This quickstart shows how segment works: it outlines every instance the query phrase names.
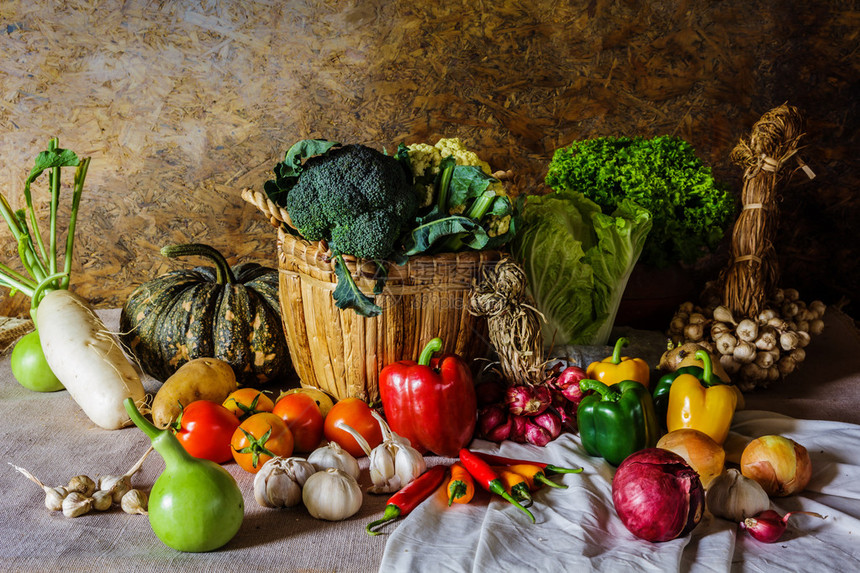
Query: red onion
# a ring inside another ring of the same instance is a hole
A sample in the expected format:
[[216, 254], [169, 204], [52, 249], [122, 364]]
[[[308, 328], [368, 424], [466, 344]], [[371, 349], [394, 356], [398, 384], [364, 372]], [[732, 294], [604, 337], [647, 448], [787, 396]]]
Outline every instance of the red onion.
[[587, 378], [586, 372], [581, 368], [577, 366], [569, 366], [562, 371], [552, 382], [553, 387], [559, 391], [563, 396], [577, 407], [584, 396], [584, 394], [580, 388], [579, 383], [582, 379]]
[[667, 450], [648, 448], [632, 454], [619, 465], [613, 479], [612, 492], [615, 509], [627, 529], [636, 536], [652, 542], [667, 541], [688, 534], [701, 520], [704, 509], [705, 491], [697, 474], [680, 456]]
[[483, 407], [479, 412], [477, 427], [477, 436], [484, 439], [495, 442], [500, 442], [510, 438], [512, 422], [504, 407], [498, 404]]
[[518, 385], [509, 387], [508, 386], [505, 397], [505, 402], [509, 410], [512, 414], [533, 416], [541, 413], [548, 408], [552, 400], [552, 396], [549, 388], [545, 386]]
[[772, 543], [778, 541], [782, 536], [787, 528], [787, 523], [790, 515], [801, 514], [809, 515], [824, 519], [824, 517], [817, 513], [800, 511], [787, 513], [782, 518], [775, 510], [766, 510], [753, 517], [747, 518], [739, 523], [740, 527], [750, 533], [756, 540], [767, 543]]

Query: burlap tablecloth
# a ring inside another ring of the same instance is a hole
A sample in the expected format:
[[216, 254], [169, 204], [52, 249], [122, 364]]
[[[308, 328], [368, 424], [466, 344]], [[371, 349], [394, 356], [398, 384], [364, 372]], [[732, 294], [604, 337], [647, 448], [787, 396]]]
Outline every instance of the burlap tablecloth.
[[[244, 491], [246, 506], [245, 520], [237, 536], [221, 550], [204, 554], [184, 554], [164, 546], [154, 535], [145, 516], [124, 514], [118, 508], [73, 519], [46, 510], [42, 491], [7, 464], [26, 468], [48, 485], [63, 485], [73, 476], [119, 474], [127, 470], [149, 446], [148, 439], [134, 427], [108, 432], [93, 425], [65, 392], [43, 394], [26, 391], [11, 376], [8, 351], [0, 362], [0, 455], [4, 500], [0, 507], [0, 570], [5, 571], [255, 571], [332, 571], [415, 570], [438, 571], [446, 562], [450, 571], [486, 569], [491, 563], [474, 560], [477, 554], [482, 559], [497, 546], [502, 553], [519, 551], [526, 560], [532, 551], [537, 559], [545, 541], [558, 534], [547, 521], [533, 525], [523, 523], [518, 535], [493, 535], [507, 515], [505, 506], [484, 497], [470, 511], [480, 512], [481, 554], [456, 542], [469, 543], [477, 532], [457, 529], [475, 522], [427, 519], [434, 506], [428, 504], [402, 521], [385, 527], [383, 536], [371, 537], [364, 532], [365, 525], [382, 514], [387, 497], [366, 495], [364, 505], [355, 517], [336, 523], [315, 520], [302, 508], [270, 510], [259, 507], [252, 496], [252, 476], [231, 463], [225, 465]], [[849, 318], [839, 313], [828, 313], [826, 333], [812, 341], [804, 367], [779, 386], [747, 395], [747, 408], [779, 411], [799, 418], [857, 422], [860, 393], [860, 337]], [[138, 488], [148, 489], [164, 467], [161, 458], [153, 453], [133, 481]], [[619, 533], [617, 518], [608, 510], [604, 521], [586, 529], [588, 535], [612, 546], [609, 532]], [[593, 569], [620, 570], [629, 563], [593, 555]], [[554, 507], [548, 498], [534, 507], [538, 515], [567, 511], [564, 504]], [[109, 328], [117, 327], [119, 310], [100, 312]], [[601, 483], [604, 476], [600, 472], [580, 478], [583, 483]], [[721, 571], [733, 568], [730, 562], [716, 563], [708, 570]], [[557, 444], [576, 452], [576, 439]], [[654, 548], [654, 552], [678, 552], [669, 545]], [[152, 392], [158, 384], [146, 379], [146, 388]], [[774, 563], [779, 563], [779, 543], [774, 548]], [[369, 483], [364, 459], [362, 481]], [[782, 563], [786, 570], [797, 569], [796, 564]], [[409, 559], [410, 550], [423, 558]], [[430, 464], [444, 461], [431, 457]], [[564, 481], [580, 483], [571, 476]], [[386, 541], [393, 545], [386, 554]], [[534, 453], [549, 456], [549, 450]], [[845, 502], [858, 505], [857, 498]], [[817, 443], [825, 451], [828, 444]]]

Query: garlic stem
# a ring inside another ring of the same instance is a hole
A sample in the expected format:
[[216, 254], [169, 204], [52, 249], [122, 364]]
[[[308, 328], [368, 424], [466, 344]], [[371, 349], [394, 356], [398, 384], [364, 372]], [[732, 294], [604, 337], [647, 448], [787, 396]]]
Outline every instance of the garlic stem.
[[343, 430], [349, 433], [356, 441], [367, 456], [370, 456], [372, 450], [366, 439], [357, 431], [341, 420], [339, 420], [335, 425], [335, 427]]
[[31, 473], [25, 469], [16, 465], [9, 463], [13, 468], [43, 489], [46, 495], [44, 504], [50, 511], [58, 511], [62, 510], [62, 505], [63, 501], [69, 492], [63, 487], [50, 487], [45, 485]]

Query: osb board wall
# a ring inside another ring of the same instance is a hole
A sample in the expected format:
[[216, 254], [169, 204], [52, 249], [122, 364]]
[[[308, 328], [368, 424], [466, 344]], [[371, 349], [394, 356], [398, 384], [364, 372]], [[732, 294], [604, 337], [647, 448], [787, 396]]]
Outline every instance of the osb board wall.
[[[836, 303], [854, 297], [860, 282], [852, 226], [858, 222], [857, 145], [858, 12], [855, 3], [754, 0], [640, 2], [600, 0], [562, 2], [557, 0], [432, 2], [348, 1], [78, 1], [6, 1], [0, 4], [0, 188], [15, 208], [22, 206], [21, 189], [35, 156], [53, 135], [66, 147], [92, 158], [78, 226], [73, 286], [99, 307], [120, 306], [135, 286], [181, 263], [163, 260], [157, 249], [170, 242], [206, 242], [223, 251], [230, 261], [253, 260], [275, 266], [275, 233], [257, 210], [239, 198], [242, 186], [260, 188], [292, 142], [313, 136], [380, 147], [459, 136], [495, 166], [513, 169], [518, 175], [517, 191], [538, 191], [553, 150], [576, 139], [605, 135], [677, 135], [690, 141], [719, 177], [740, 191], [740, 170], [728, 162], [729, 151], [763, 112], [786, 101], [801, 108], [808, 116], [805, 158], [819, 177], [785, 192], [779, 247], [784, 285], [799, 287], [804, 298]], [[19, 296], [10, 299], [4, 288], [0, 314], [20, 314], [27, 304]], [[0, 235], [4, 263], [18, 260], [6, 229]], [[37, 199], [44, 205], [45, 185], [38, 186]]]

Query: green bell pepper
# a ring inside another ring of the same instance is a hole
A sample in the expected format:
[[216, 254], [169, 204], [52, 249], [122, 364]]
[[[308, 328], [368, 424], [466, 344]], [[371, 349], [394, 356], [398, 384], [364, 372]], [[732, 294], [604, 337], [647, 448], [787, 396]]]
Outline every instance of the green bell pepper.
[[646, 387], [640, 383], [632, 380], [625, 380], [611, 386], [595, 380], [584, 379], [579, 382], [583, 393], [593, 392], [582, 399], [577, 411], [577, 421], [582, 444], [589, 455], [602, 457], [611, 464], [617, 466], [627, 457], [633, 453], [642, 449], [655, 446], [660, 434], [651, 395]]

